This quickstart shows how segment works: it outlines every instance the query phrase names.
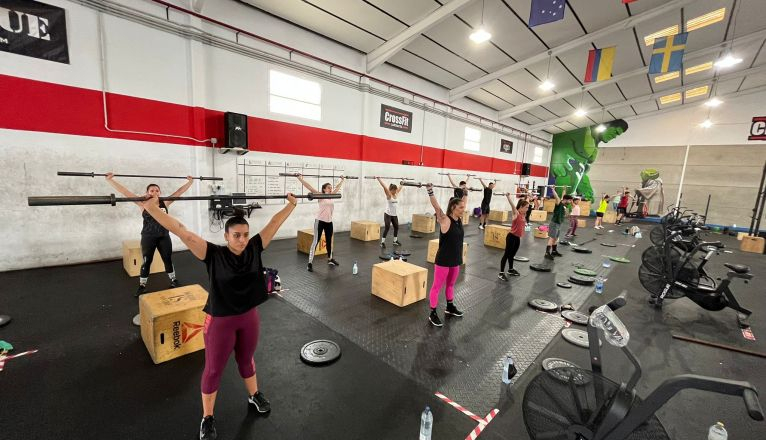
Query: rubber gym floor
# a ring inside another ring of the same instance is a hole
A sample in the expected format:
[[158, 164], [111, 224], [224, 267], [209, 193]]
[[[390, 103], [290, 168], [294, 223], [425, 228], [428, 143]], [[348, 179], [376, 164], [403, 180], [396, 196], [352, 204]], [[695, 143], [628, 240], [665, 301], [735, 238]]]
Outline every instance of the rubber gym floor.
[[[559, 334], [566, 321], [558, 315], [535, 311], [526, 305], [531, 298], [544, 298], [585, 311], [590, 304], [602, 304], [627, 289], [628, 303], [618, 314], [631, 332], [630, 345], [643, 364], [644, 375], [636, 390], [643, 397], [666, 378], [676, 374], [691, 373], [748, 381], [766, 391], [763, 358], [676, 340], [670, 335], [678, 334], [762, 352], [766, 351], [766, 310], [760, 278], [766, 271], [762, 255], [741, 253], [734, 237], [711, 234], [709, 240], [721, 239], [733, 253], [716, 256], [707, 267], [714, 275], [725, 275], [724, 262], [748, 264], [757, 278], [747, 286], [737, 279], [733, 288], [740, 302], [753, 310], [752, 329], [757, 341], [745, 340], [732, 311], [707, 312], [686, 299], [669, 301], [661, 312], [650, 307], [637, 276], [641, 253], [649, 245], [648, 232], [652, 225], [637, 223], [644, 232], [643, 240], [627, 236], [612, 225], [601, 231], [581, 227], [576, 240], [595, 252], [581, 255], [562, 245], [552, 273], [531, 272], [528, 264], [543, 262], [545, 241], [526, 234], [518, 255], [530, 257], [530, 263], [515, 263], [522, 276], [505, 283], [496, 278], [502, 250], [485, 246], [474, 218], [466, 228], [468, 259], [456, 286], [456, 305], [466, 313], [463, 318], [447, 318], [443, 328], [429, 327], [427, 300], [401, 309], [370, 294], [371, 266], [379, 262], [380, 244], [350, 239], [348, 233], [335, 234], [335, 256], [342, 266], [328, 268], [325, 256], [316, 257], [314, 274], [305, 271], [306, 255], [297, 252], [295, 239], [274, 241], [264, 255], [265, 265], [279, 269], [284, 291], [261, 306], [261, 339], [255, 356], [260, 388], [271, 401], [273, 412], [263, 417], [248, 409], [244, 388], [232, 356], [221, 385], [215, 411], [220, 439], [416, 439], [421, 411], [429, 404], [434, 413], [434, 439], [465, 439], [478, 424], [433, 395], [438, 391], [481, 417], [498, 408], [497, 416], [480, 435], [480, 439], [527, 439], [521, 408], [525, 385], [540, 371], [542, 359], [559, 356], [588, 368], [588, 352], [563, 340]], [[136, 279], [127, 277], [119, 260], [88, 264], [0, 273], [3, 294], [0, 312], [13, 316], [13, 322], [0, 330], [0, 338], [14, 344], [16, 353], [37, 348], [39, 352], [8, 361], [0, 375], [0, 437], [7, 439], [192, 439], [197, 436], [201, 411], [199, 382], [204, 359], [202, 351], [154, 366], [131, 319], [137, 312]], [[766, 424], [750, 421], [740, 398], [684, 390], [657, 413], [673, 440], [705, 439], [708, 426], [723, 420], [732, 439], [765, 439]], [[310, 367], [298, 358], [303, 343], [326, 338], [341, 344], [342, 358], [327, 367]], [[604, 295], [595, 294], [592, 287], [557, 288], [555, 282], [565, 280], [579, 264], [608, 277]], [[181, 283], [207, 285], [204, 265], [187, 252], [174, 253], [174, 263]], [[626, 358], [614, 347], [604, 346], [604, 373], [615, 381], [626, 380], [631, 372]], [[433, 270], [426, 260], [427, 242], [437, 234], [410, 239], [407, 225], [400, 232], [403, 248], [412, 252], [408, 262]], [[501, 384], [502, 359], [510, 352], [520, 371], [509, 388]], [[605, 255], [626, 256], [632, 262], [603, 269], [600, 264]], [[167, 288], [167, 277], [161, 273], [150, 276], [149, 292]], [[352, 275], [352, 260], [358, 260], [359, 275]], [[604, 247], [603, 241], [627, 246]]]

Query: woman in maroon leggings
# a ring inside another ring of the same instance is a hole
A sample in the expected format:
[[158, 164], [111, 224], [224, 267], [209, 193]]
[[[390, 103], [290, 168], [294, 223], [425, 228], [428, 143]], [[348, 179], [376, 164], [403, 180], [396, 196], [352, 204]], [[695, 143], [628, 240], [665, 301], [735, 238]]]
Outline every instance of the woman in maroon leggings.
[[206, 264], [210, 282], [210, 290], [204, 311], [208, 314], [204, 324], [205, 354], [205, 365], [201, 383], [203, 417], [200, 427], [200, 440], [215, 440], [217, 436], [213, 414], [217, 393], [222, 375], [230, 354], [234, 352], [240, 375], [243, 379], [248, 392], [248, 401], [258, 412], [265, 413], [270, 411], [270, 403], [258, 389], [253, 355], [257, 346], [260, 320], [256, 306], [268, 299], [261, 256], [280, 227], [296, 206], [296, 198], [289, 193], [287, 199], [289, 203], [270, 220], [260, 233], [250, 238], [248, 222], [241, 216], [232, 217], [226, 222], [224, 235], [227, 245], [221, 246], [210, 243], [185, 228], [183, 224], [160, 209], [158, 197], [153, 197], [144, 203], [145, 210], [166, 229], [180, 238], [194, 255]]

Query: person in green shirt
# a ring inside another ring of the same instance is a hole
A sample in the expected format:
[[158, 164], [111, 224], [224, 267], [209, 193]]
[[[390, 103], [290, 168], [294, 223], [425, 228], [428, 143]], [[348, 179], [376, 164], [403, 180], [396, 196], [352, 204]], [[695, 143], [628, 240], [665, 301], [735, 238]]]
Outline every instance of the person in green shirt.
[[595, 224], [594, 229], [604, 229], [602, 224], [604, 216], [607, 210], [610, 198], [609, 194], [603, 194], [598, 208], [596, 212], [596, 216], [597, 216]]
[[565, 192], [568, 187], [564, 187], [560, 198], [554, 186], [554, 188], [552, 192], [556, 202], [548, 228], [548, 235], [549, 235], [545, 258], [551, 260], [558, 256], [564, 256], [557, 251], [557, 244], [560, 233], [561, 225], [564, 221], [566, 216], [566, 212], [572, 203], [573, 197]]

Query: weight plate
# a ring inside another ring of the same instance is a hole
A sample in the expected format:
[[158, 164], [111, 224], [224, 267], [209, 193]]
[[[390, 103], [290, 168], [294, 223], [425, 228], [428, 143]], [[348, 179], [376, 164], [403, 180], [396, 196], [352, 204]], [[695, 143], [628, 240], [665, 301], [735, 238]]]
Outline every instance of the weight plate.
[[592, 278], [579, 276], [575, 275], [571, 275], [568, 279], [569, 282], [580, 285], [593, 285], [594, 283], [594, 279]]
[[560, 240], [558, 243], [558, 244], [566, 246], [570, 246], [571, 243], [568, 241], [564, 240]]
[[133, 324], [137, 326], [140, 326], [141, 323], [140, 314], [137, 314], [133, 317], [132, 322]]
[[409, 237], [419, 239], [419, 238], [423, 238], [423, 236], [422, 235], [414, 234], [410, 234]]
[[527, 303], [532, 307], [538, 310], [549, 312], [553, 312], [558, 310], [558, 305], [549, 301], [542, 299], [532, 299]]
[[594, 271], [589, 269], [583, 268], [578, 268], [573, 271], [577, 274], [585, 276], [594, 277], [598, 274]]
[[559, 287], [563, 288], [568, 289], [572, 288], [572, 285], [568, 283], [564, 282], [558, 282], [555, 284]]
[[402, 256], [406, 257], [411, 255], [411, 251], [407, 250], [394, 250], [393, 254], [396, 256]]
[[576, 324], [587, 325], [589, 317], [585, 314], [581, 312], [572, 310], [564, 310], [561, 314], [564, 318]]
[[558, 368], [563, 368], [567, 367], [574, 368], [580, 368], [579, 366], [569, 361], [563, 359], [557, 358], [547, 358], [542, 361], [541, 365], [543, 370], [547, 371]]
[[613, 256], [608, 258], [610, 258], [610, 260], [620, 263], [630, 263], [630, 260], [626, 258], [622, 257], [617, 257]]
[[303, 346], [300, 354], [301, 360], [310, 365], [323, 365], [328, 364], [338, 359], [341, 355], [341, 350], [337, 343], [327, 340], [318, 340], [307, 343]]
[[382, 260], [391, 260], [392, 256], [391, 254], [382, 254], [378, 257]]
[[529, 258], [528, 257], [516, 256], [512, 259], [514, 259], [514, 261], [524, 262], [528, 262], [529, 260]]
[[607, 247], [615, 247], [618, 245], [611, 243], [602, 242], [601, 245]]
[[528, 267], [533, 270], [535, 271], [542, 272], [549, 272], [551, 271], [551, 267], [547, 265], [541, 264], [532, 264]]
[[573, 248], [573, 251], [579, 253], [584, 253], [588, 254], [592, 253], [592, 250], [589, 249], [584, 247], [577, 247]]
[[7, 315], [0, 315], [0, 327], [7, 325], [11, 320], [11, 317]]
[[589, 347], [588, 335], [586, 331], [579, 329], [567, 328], [562, 330], [561, 334], [564, 339], [569, 342], [580, 347], [587, 348]]

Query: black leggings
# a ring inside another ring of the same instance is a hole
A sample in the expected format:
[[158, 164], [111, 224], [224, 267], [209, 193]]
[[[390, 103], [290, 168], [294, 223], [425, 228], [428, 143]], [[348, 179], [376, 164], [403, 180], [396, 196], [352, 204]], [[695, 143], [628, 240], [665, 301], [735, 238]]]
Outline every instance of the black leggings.
[[309, 257], [309, 263], [313, 262], [315, 251], [317, 244], [321, 239], [321, 236], [324, 231], [326, 240], [326, 247], [328, 259], [333, 259], [332, 248], [333, 226], [333, 222], [325, 222], [315, 218], [314, 233], [314, 239], [311, 246]]
[[503, 272], [507, 261], [509, 265], [509, 269], [513, 269], [513, 259], [520, 246], [520, 238], [509, 232], [506, 238], [506, 245], [504, 254], [501, 260], [501, 272]]
[[172, 261], [172, 244], [170, 236], [153, 236], [141, 235], [141, 246], [143, 259], [143, 263], [141, 267], [140, 274], [140, 278], [149, 278], [150, 270], [153, 260], [155, 250], [159, 250], [160, 255], [165, 266], [166, 273], [170, 273], [174, 272]]
[[383, 234], [383, 238], [386, 238], [388, 234], [391, 225], [393, 224], [393, 235], [395, 238], [398, 237], [398, 232], [399, 228], [398, 221], [398, 216], [391, 216], [384, 213], [384, 220], [385, 226]]

